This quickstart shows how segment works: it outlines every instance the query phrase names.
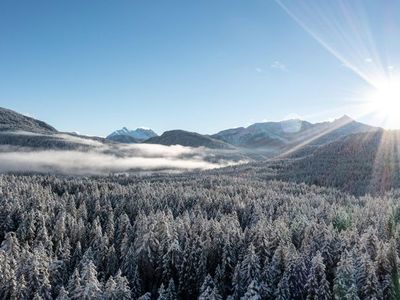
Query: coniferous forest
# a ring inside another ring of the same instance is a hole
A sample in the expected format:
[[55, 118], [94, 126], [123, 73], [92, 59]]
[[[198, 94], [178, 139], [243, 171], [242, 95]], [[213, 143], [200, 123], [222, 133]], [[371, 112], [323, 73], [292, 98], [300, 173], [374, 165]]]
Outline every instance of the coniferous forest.
[[400, 0], [232, 0], [112, 1], [106, 0], [0, 1], [0, 300], [400, 300]]
[[38, 175], [0, 175], [0, 299], [239, 299], [400, 299], [398, 254], [400, 249], [400, 193], [395, 191], [379, 196], [355, 196], [330, 188], [237, 176], [220, 174], [197, 174], [138, 177], [73, 177]]

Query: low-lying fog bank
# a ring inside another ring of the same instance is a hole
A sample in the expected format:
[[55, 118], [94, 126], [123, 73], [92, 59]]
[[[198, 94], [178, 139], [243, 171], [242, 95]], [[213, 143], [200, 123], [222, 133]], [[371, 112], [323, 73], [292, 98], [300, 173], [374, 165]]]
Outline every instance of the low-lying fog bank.
[[[44, 149], [47, 147], [30, 147], [15, 145], [0, 145], [0, 172], [26, 172], [57, 173], [73, 175], [97, 175], [126, 172], [149, 171], [180, 171], [212, 169], [247, 162], [244, 158], [232, 152], [226, 151], [219, 151], [203, 148], [191, 148], [178, 145], [168, 146], [149, 144], [123, 144], [107, 143], [66, 134], [58, 134], [49, 136], [35, 134], [28, 137], [49, 138], [70, 143], [77, 146], [72, 149]], [[29, 136], [24, 133], [13, 133], [22, 136]]]

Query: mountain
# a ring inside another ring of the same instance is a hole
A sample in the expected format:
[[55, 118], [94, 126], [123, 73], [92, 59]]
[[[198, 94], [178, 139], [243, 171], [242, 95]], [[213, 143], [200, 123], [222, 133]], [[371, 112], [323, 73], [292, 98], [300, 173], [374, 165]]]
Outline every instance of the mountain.
[[107, 142], [105, 139], [97, 137], [91, 137], [70, 133], [59, 132], [55, 128], [44, 122], [30, 117], [25, 116], [14, 111], [0, 107], [0, 143], [1, 147], [0, 152], [11, 150], [28, 150], [76, 150], [74, 149], [86, 150], [99, 143], [101, 144]]
[[[8, 109], [0, 108], [0, 129], [1, 137], [0, 144], [47, 149], [60, 149], [82, 147], [82, 143], [89, 144], [91, 139], [101, 143], [144, 143], [171, 145], [180, 145], [194, 147], [205, 147], [213, 149], [231, 149], [252, 159], [260, 160], [274, 157], [299, 158], [307, 156], [318, 150], [320, 146], [331, 143], [351, 134], [363, 132], [375, 132], [380, 129], [357, 122], [346, 116], [333, 121], [314, 124], [306, 121], [296, 119], [277, 122], [256, 123], [247, 127], [242, 127], [225, 130], [210, 136], [182, 130], [167, 131], [160, 136], [150, 129], [139, 128], [131, 131], [125, 127], [112, 133], [105, 139], [81, 136], [68, 133], [61, 133], [46, 123], [17, 113]], [[80, 139], [78, 144], [76, 138]]]
[[193, 147], [205, 147], [213, 149], [233, 149], [234, 147], [224, 142], [205, 135], [202, 135], [194, 132], [190, 132], [182, 130], [172, 130], [164, 132], [161, 136], [151, 138], [145, 141], [145, 143], [155, 144], [170, 145], [179, 145]]
[[305, 121], [297, 120], [286, 120], [288, 121], [276, 122], [272, 122], [256, 123], [245, 128], [243, 127], [225, 130], [211, 136], [214, 138], [226, 142], [239, 147], [250, 148], [257, 148], [269, 146], [270, 147], [281, 147], [288, 144], [293, 137], [310, 128], [312, 124]]
[[112, 135], [114, 136], [109, 136], [106, 138], [107, 140], [119, 143], [131, 144], [136, 143], [140, 143], [140, 141], [133, 137], [129, 135]]
[[114, 131], [114, 132], [107, 136], [107, 139], [110, 140], [123, 143], [137, 143], [142, 142], [150, 138], [158, 136], [153, 130], [149, 129], [142, 128], [138, 128], [134, 130], [130, 130], [125, 127], [122, 128], [122, 129]]
[[265, 148], [274, 149], [277, 155], [305, 146], [311, 151], [315, 150], [315, 146], [317, 146], [334, 141], [344, 136], [355, 133], [372, 131], [376, 130], [376, 128], [357, 122], [347, 116], [344, 116], [331, 122], [326, 122], [313, 124], [306, 121], [296, 119], [277, 122], [272, 122], [256, 123], [247, 127], [242, 127], [221, 131], [211, 137], [220, 140], [238, 147], [252, 149], [261, 149]]
[[35, 133], [56, 133], [57, 131], [56, 129], [46, 123], [27, 116], [23, 115], [11, 110], [0, 107], [0, 132], [9, 131], [25, 131]]
[[281, 156], [302, 157], [311, 154], [321, 146], [327, 144], [337, 141], [344, 137], [354, 134], [361, 133], [370, 133], [382, 130], [381, 128], [370, 126], [356, 121], [345, 115], [342, 117], [331, 122], [326, 122], [313, 124], [310, 129], [295, 137], [291, 143], [283, 149], [279, 155]]

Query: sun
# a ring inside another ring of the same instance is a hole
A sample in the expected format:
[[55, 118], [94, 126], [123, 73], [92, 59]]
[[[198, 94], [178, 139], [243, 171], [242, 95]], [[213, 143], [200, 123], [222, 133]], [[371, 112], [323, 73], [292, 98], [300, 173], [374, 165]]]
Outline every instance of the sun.
[[383, 122], [385, 128], [394, 129], [400, 129], [400, 77], [398, 78], [394, 78], [388, 79], [375, 85], [374, 89], [368, 93], [367, 98], [367, 103], [368, 109], [375, 117], [380, 119], [381, 122]]

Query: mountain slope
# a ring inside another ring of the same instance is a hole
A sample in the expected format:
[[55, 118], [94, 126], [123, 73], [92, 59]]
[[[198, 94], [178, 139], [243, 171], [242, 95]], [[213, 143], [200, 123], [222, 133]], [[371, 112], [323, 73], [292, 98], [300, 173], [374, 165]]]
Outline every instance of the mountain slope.
[[0, 152], [11, 150], [24, 150], [28, 149], [33, 150], [70, 150], [77, 149], [86, 150], [93, 146], [107, 142], [105, 139], [97, 137], [91, 137], [68, 133], [59, 132], [56, 129], [45, 122], [28, 117], [11, 110], [3, 108], [0, 108], [0, 143], [1, 147]]
[[24, 131], [36, 133], [56, 133], [57, 131], [56, 129], [44, 122], [30, 117], [25, 116], [14, 111], [0, 107], [0, 131]]
[[278, 122], [274, 122], [256, 123], [245, 128], [241, 127], [222, 131], [211, 136], [214, 138], [229, 143], [238, 147], [252, 149], [273, 149], [278, 155], [284, 153], [306, 148], [308, 152], [312, 152], [316, 146], [331, 142], [353, 133], [374, 131], [376, 128], [357, 122], [346, 116], [333, 121], [313, 124], [306, 121], [298, 120], [289, 120]]
[[281, 156], [300, 157], [309, 155], [319, 148], [320, 146], [331, 143], [349, 135], [360, 133], [374, 133], [382, 129], [371, 126], [355, 121], [348, 116], [344, 116], [331, 122], [326, 122], [314, 124], [310, 129], [295, 137], [292, 142], [283, 149], [279, 155]]
[[284, 180], [291, 180], [324, 186], [331, 186], [357, 195], [361, 195], [367, 193], [380, 193], [391, 189], [400, 187], [400, 155], [399, 151], [400, 139], [400, 131], [391, 131], [379, 130], [374, 132], [360, 133], [347, 136], [339, 140], [322, 146], [316, 149], [312, 154], [299, 158], [283, 161], [283, 163], [278, 169], [278, 178]]
[[108, 138], [106, 139], [118, 142], [127, 143], [135, 143], [142, 142], [150, 138], [158, 136], [153, 130], [149, 129], [142, 128], [138, 128], [134, 130], [130, 130], [125, 127], [121, 129], [115, 131], [106, 137]]
[[170, 145], [179, 145], [193, 147], [205, 147], [213, 149], [233, 149], [234, 147], [224, 142], [214, 139], [211, 137], [192, 132], [185, 131], [181, 130], [172, 130], [164, 132], [161, 136], [151, 138], [145, 141], [145, 143], [155, 144]]
[[308, 129], [313, 124], [299, 120], [286, 120], [288, 121], [275, 122], [256, 123], [245, 128], [243, 127], [225, 130], [211, 136], [218, 139], [236, 146], [248, 148], [271, 147], [281, 147], [289, 143], [292, 137]]

